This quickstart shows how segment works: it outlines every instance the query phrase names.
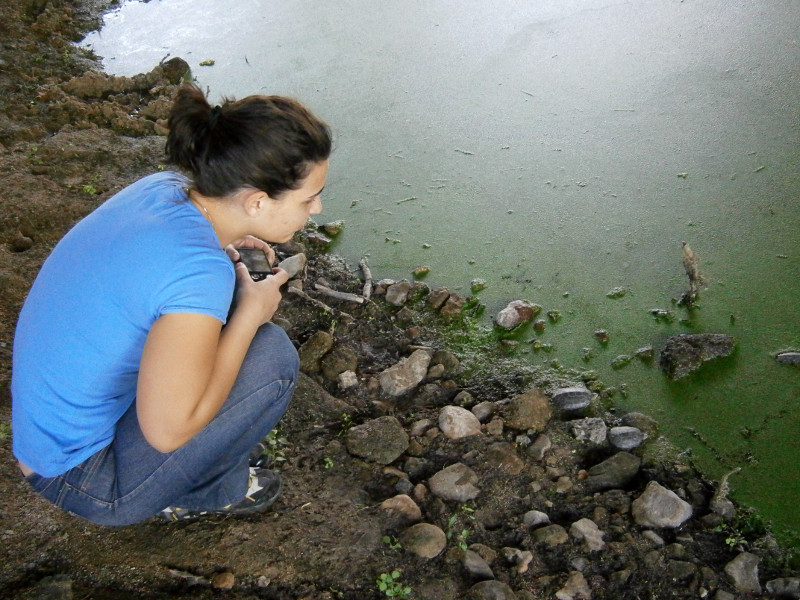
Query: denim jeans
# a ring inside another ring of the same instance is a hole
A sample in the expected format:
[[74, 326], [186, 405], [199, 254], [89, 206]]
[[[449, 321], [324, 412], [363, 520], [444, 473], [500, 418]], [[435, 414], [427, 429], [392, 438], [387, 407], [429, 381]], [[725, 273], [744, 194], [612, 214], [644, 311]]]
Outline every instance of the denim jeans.
[[248, 456], [252, 448], [272, 430], [287, 408], [296, 384], [299, 365], [297, 352], [284, 331], [274, 324], [266, 324], [259, 329], [249, 349], [229, 397], [210, 423], [183, 446], [170, 453], [156, 451], [145, 439], [138, 424], [135, 401], [119, 421], [112, 443], [79, 465], [56, 477], [48, 478], [33, 474], [26, 478], [36, 491], [56, 505], [90, 521], [108, 525], [125, 525], [145, 520], [169, 506], [198, 510], [214, 510], [242, 500], [247, 490], [249, 470]]

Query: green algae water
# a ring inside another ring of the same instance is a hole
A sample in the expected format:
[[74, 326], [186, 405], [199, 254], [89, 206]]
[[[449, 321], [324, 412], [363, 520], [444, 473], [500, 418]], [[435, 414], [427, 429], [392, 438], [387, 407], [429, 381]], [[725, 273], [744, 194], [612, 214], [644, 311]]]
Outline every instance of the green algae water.
[[[511, 299], [527, 299], [563, 316], [541, 334], [526, 334], [516, 352], [536, 364], [558, 360], [565, 365], [597, 371], [604, 383], [626, 390], [615, 397], [620, 407], [652, 414], [675, 445], [688, 451], [712, 479], [741, 466], [731, 481], [735, 498], [755, 507], [779, 529], [800, 530], [800, 514], [792, 509], [800, 493], [800, 368], [777, 364], [774, 352], [800, 347], [800, 4], [774, 1], [614, 2], [594, 0], [488, 3], [474, 1], [374, 2], [359, 0], [326, 3], [207, 0], [128, 2], [107, 16], [105, 27], [82, 42], [102, 57], [106, 72], [127, 75], [148, 71], [167, 55], [185, 58], [212, 101], [258, 93], [296, 95], [333, 126], [336, 140], [322, 218], [347, 221], [334, 249], [354, 265], [366, 254], [375, 276], [402, 279], [418, 266], [431, 267], [425, 282], [468, 295], [474, 278], [487, 281], [478, 298], [487, 306], [486, 322]], [[736, 354], [673, 383], [653, 364], [634, 359], [623, 369], [614, 360], [649, 345], [659, 348], [668, 335], [685, 332], [727, 333], [737, 338]], [[671, 302], [689, 287], [680, 257], [683, 240], [696, 251], [707, 284], [700, 292], [699, 307], [691, 313]], [[533, 338], [552, 346], [552, 352], [535, 351]], [[606, 329], [609, 343], [601, 346], [593, 332]], [[653, 309], [669, 311], [671, 318], [656, 318]], [[625, 295], [609, 297], [619, 287]]]

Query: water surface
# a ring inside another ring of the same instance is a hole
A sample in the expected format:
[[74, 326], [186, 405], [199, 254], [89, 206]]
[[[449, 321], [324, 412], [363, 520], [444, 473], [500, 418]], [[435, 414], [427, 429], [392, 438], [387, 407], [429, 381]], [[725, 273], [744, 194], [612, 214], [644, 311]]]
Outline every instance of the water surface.
[[[800, 345], [800, 31], [800, 2], [725, 0], [615, 2], [599, 0], [486, 2], [433, 0], [413, 2], [287, 2], [244, 0], [153, 0], [149, 3], [129, 2], [107, 16], [105, 28], [84, 41], [103, 57], [107, 72], [130, 75], [149, 70], [165, 56], [182, 56], [213, 101], [260, 92], [297, 96], [334, 127], [336, 146], [324, 202], [326, 219], [347, 220], [336, 250], [354, 265], [365, 254], [378, 277], [409, 278], [415, 266], [430, 266], [427, 282], [468, 293], [470, 280], [483, 277], [489, 286], [479, 294], [490, 316], [512, 299], [525, 298], [564, 315], [541, 336], [556, 349], [550, 355], [522, 348], [533, 363], [553, 360], [599, 371], [606, 383], [628, 387], [622, 406], [652, 414], [678, 446], [689, 448], [713, 478], [739, 465], [744, 470], [731, 481], [737, 498], [754, 505], [778, 524], [800, 529], [800, 514], [790, 509], [799, 494], [800, 369], [777, 365], [771, 353]], [[655, 366], [635, 362], [621, 371], [610, 368], [614, 358], [683, 331], [732, 333], [738, 340], [737, 355], [678, 384], [667, 381]], [[681, 263], [681, 242], [686, 240], [699, 255], [709, 287], [701, 292], [701, 308], [691, 316], [670, 302], [688, 287]], [[677, 318], [672, 324], [655, 320], [648, 311], [669, 308]], [[598, 327], [609, 330], [611, 342], [602, 348], [592, 334]], [[615, 301], [605, 295], [620, 285], [629, 292]], [[593, 358], [583, 363], [583, 348], [589, 348]]]

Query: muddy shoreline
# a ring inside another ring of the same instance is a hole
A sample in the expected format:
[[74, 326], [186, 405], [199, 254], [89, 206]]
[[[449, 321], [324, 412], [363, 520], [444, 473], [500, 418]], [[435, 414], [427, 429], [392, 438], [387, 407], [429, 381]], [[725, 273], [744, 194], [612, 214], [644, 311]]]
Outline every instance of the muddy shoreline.
[[[735, 506], [733, 516], [711, 507], [721, 488], [679, 460], [652, 422], [614, 414], [600, 397], [576, 411], [551, 410], [540, 426], [510, 411], [535, 389], [551, 400], [560, 388], [592, 384], [582, 372], [565, 369], [544, 372], [503, 361], [496, 339], [479, 337], [453, 294], [437, 305], [431, 298], [444, 293], [416, 283], [401, 304], [386, 301], [386, 288], [362, 306], [317, 295], [313, 286], [323, 278], [330, 288], [356, 295], [364, 290], [357, 271], [325, 253], [314, 232], [305, 232], [287, 254], [303, 250], [311, 257], [304, 294], [288, 294], [280, 314], [297, 346], [308, 354], [310, 340], [328, 333], [331, 346], [306, 365], [298, 393], [273, 448], [286, 482], [286, 493], [273, 512], [249, 520], [222, 519], [175, 525], [150, 522], [114, 530], [95, 526], [59, 512], [31, 493], [17, 471], [11, 454], [9, 382], [14, 323], [27, 291], [42, 261], [67, 229], [115, 191], [162, 166], [165, 111], [184, 66], [176, 59], [134, 79], [101, 75], [97, 61], [71, 44], [98, 25], [105, 3], [50, 0], [8, 1], [0, 9], [0, 153], [0, 287], [0, 379], [0, 493], [4, 508], [0, 515], [4, 559], [0, 574], [0, 596], [31, 598], [195, 598], [225, 596], [244, 598], [386, 598], [375, 580], [397, 569], [412, 598], [664, 598], [775, 598], [767, 590], [790, 590], [782, 596], [796, 598], [797, 567], [750, 510]], [[587, 487], [594, 468], [624, 451], [581, 426], [620, 427], [633, 421], [649, 440], [627, 451], [638, 468], [609, 487]], [[691, 507], [692, 516], [677, 524], [643, 524], [630, 508], [654, 481]], [[388, 463], [354, 447], [348, 433], [359, 426], [371, 431], [390, 418], [398, 422], [394, 433], [409, 444]], [[444, 533], [446, 546], [431, 556], [415, 552], [407, 513], [380, 505], [403, 495], [419, 509], [419, 520]], [[477, 496], [467, 499], [437, 495], [436, 475], [458, 463], [474, 472]], [[429, 356], [424, 378], [397, 395], [383, 384], [385, 372], [419, 352]], [[454, 406], [476, 416], [479, 431], [464, 437], [450, 437], [441, 417]], [[757, 560], [755, 585], [752, 567], [744, 566], [746, 580], [730, 574], [729, 564]], [[349, 370], [357, 384], [345, 389], [337, 377]], [[533, 403], [546, 413], [550, 403], [538, 399]], [[533, 523], [532, 511], [547, 518]], [[456, 343], [473, 334], [470, 344]]]

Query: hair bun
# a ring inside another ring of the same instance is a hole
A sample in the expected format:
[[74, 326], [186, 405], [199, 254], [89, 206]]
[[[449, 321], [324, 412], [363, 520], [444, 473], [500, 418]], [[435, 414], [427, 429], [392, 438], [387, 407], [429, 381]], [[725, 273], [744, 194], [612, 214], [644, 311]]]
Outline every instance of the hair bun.
[[210, 111], [209, 120], [209, 128], [212, 129], [217, 125], [219, 119], [222, 114], [222, 110], [221, 106], [217, 105]]

